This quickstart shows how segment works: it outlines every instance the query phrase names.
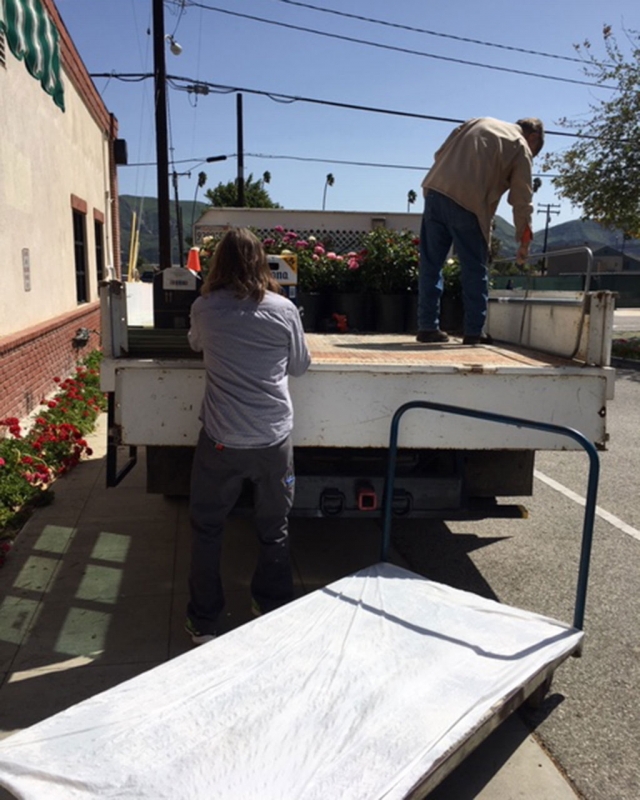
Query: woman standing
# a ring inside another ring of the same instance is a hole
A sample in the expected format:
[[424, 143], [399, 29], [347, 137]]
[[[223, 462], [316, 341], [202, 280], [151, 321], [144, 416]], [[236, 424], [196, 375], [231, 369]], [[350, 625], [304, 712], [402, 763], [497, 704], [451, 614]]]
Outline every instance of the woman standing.
[[247, 229], [231, 229], [224, 235], [214, 254], [211, 267], [200, 296], [191, 307], [190, 347], [203, 353], [206, 376], [205, 394], [200, 416], [203, 425], [196, 450], [191, 477], [190, 515], [192, 531], [192, 550], [186, 628], [196, 645], [215, 638], [217, 619], [225, 604], [220, 575], [220, 557], [224, 522], [237, 500], [246, 479], [254, 485], [254, 518], [260, 545], [258, 562], [251, 583], [253, 613], [265, 613], [293, 599], [287, 516], [292, 506], [295, 483], [292, 444], [293, 410], [288, 387], [288, 376], [301, 376], [311, 364], [297, 307], [280, 293], [259, 240]]

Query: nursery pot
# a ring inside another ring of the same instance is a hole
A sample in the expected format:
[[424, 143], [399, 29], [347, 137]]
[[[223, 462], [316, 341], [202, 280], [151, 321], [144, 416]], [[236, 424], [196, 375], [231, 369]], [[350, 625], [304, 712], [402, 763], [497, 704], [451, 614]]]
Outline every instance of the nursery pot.
[[375, 295], [375, 306], [376, 328], [377, 332], [396, 333], [404, 332], [405, 328], [407, 311], [407, 293], [399, 293], [397, 294], [379, 294]]
[[362, 331], [370, 330], [369, 298], [364, 292], [334, 292], [332, 299], [332, 312], [347, 316], [347, 324], [349, 330]]

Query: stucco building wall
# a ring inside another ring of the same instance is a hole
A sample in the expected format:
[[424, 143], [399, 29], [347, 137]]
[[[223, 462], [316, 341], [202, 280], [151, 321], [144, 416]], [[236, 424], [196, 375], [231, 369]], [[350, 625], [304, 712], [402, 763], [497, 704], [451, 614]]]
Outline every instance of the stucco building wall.
[[[53, 376], [67, 374], [83, 351], [99, 344], [98, 269], [94, 222], [103, 224], [103, 271], [118, 275], [117, 179], [112, 147], [117, 134], [117, 122], [102, 102], [52, 0], [40, 0], [59, 32], [65, 107], [62, 111], [6, 45], [4, 66], [0, 66], [0, 176], [0, 416], [23, 416], [54, 388]], [[84, 217], [86, 265], [86, 295], [80, 302], [77, 295], [73, 208]], [[89, 340], [83, 349], [72, 341], [79, 327], [89, 330]]]

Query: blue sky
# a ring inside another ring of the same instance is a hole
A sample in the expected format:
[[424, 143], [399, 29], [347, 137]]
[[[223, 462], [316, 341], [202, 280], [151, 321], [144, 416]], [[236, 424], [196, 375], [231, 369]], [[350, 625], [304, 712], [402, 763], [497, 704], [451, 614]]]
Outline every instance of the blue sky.
[[[303, 102], [276, 102], [278, 94], [462, 120], [481, 115], [509, 120], [538, 115], [550, 131], [561, 130], [558, 119], [586, 117], [591, 104], [612, 95], [607, 89], [442, 60], [451, 59], [579, 81], [588, 81], [579, 63], [564, 59], [577, 57], [573, 45], [589, 38], [597, 55], [603, 55], [601, 27], [610, 23], [624, 49], [624, 29], [638, 29], [640, 6], [636, 0], [542, 0], [526, 4], [503, 0], [394, 0], [308, 0], [324, 12], [279, 0], [202, 0], [201, 5], [219, 9], [215, 11], [193, 5], [165, 1], [165, 29], [183, 48], [179, 57], [166, 50], [167, 74], [187, 78], [181, 85], [205, 82], [243, 90], [245, 176], [259, 177], [268, 170], [272, 177], [268, 190], [273, 200], [290, 209], [321, 209], [327, 172], [336, 178], [326, 195], [326, 210], [406, 212], [408, 190], [419, 193], [411, 212], [421, 212], [420, 184], [437, 148], [455, 125], [447, 122], [374, 113]], [[194, 199], [200, 170], [207, 172], [206, 190], [237, 175], [236, 92], [225, 90], [203, 96], [169, 88], [170, 153], [180, 174], [180, 199]], [[56, 0], [58, 9], [90, 73], [148, 73], [153, 71], [152, 0]], [[107, 107], [116, 115], [132, 164], [155, 161], [153, 81], [123, 82], [113, 77], [94, 79]], [[119, 168], [120, 192], [151, 197], [157, 195], [155, 167], [129, 166]], [[550, 224], [578, 218], [581, 212], [556, 194], [548, 177], [543, 182], [533, 205], [560, 204]], [[346, 37], [336, 39], [223, 13], [229, 11]], [[326, 13], [327, 9], [431, 31], [422, 33]], [[545, 151], [563, 150], [571, 140], [548, 134]], [[201, 164], [207, 156], [228, 155], [226, 163]], [[359, 44], [363, 40], [431, 56]], [[534, 217], [534, 230], [544, 229], [545, 212]], [[504, 200], [497, 212], [511, 221], [510, 209]], [[504, 48], [518, 48], [565, 58], [552, 58]], [[340, 162], [393, 165], [388, 167], [360, 166]], [[488, 42], [490, 47], [450, 37]], [[268, 92], [275, 99], [248, 91]]]

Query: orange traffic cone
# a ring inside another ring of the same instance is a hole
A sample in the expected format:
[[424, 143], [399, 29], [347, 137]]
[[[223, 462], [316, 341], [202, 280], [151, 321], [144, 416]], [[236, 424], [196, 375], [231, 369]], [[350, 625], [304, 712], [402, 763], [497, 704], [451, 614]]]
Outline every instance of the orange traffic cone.
[[188, 256], [187, 269], [188, 269], [194, 272], [201, 272], [201, 267], [199, 255], [199, 247], [195, 246], [190, 248]]

